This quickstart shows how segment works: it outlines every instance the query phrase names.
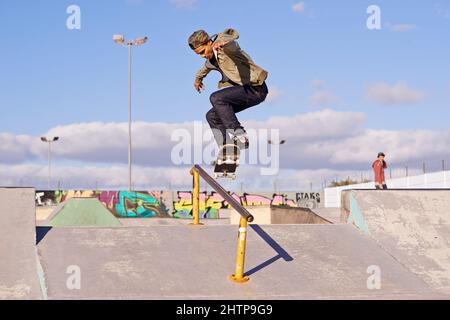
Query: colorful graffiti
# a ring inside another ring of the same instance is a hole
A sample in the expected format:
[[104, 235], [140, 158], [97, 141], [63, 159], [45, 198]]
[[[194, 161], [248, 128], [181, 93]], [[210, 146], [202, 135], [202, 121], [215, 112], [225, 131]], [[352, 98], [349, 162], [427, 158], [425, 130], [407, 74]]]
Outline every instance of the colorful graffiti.
[[170, 217], [169, 211], [165, 206], [160, 192], [141, 192], [113, 191], [72, 190], [68, 191], [56, 191], [36, 192], [36, 199], [37, 205], [56, 205], [72, 198], [98, 198], [101, 203], [111, 212], [117, 217], [130, 218]]
[[297, 205], [295, 201], [291, 199], [290, 199], [285, 195], [278, 195], [276, 194], [272, 196], [272, 198], [267, 197], [259, 195], [256, 195], [246, 194], [240, 199], [242, 204], [245, 206], [256, 206], [265, 205], [284, 206], [297, 207]]
[[116, 211], [120, 216], [127, 217], [153, 217], [158, 216], [160, 217], [165, 215], [165, 212], [160, 212], [160, 204], [157, 198], [151, 195], [142, 193], [130, 192], [119, 192], [118, 195], [119, 199], [119, 203], [115, 207]]
[[[176, 192], [166, 191], [104, 191], [82, 190], [69, 190], [67, 191], [38, 191], [36, 194], [36, 206], [42, 206], [57, 205], [71, 198], [89, 198], [96, 197], [111, 212], [117, 217], [122, 218], [137, 218], [170, 217], [185, 219], [191, 219], [193, 210], [192, 191], [180, 191]], [[303, 192], [301, 193], [275, 194], [255, 194], [245, 193], [241, 196], [235, 193], [230, 194], [235, 199], [244, 206], [264, 206], [268, 205], [281, 206], [315, 208], [320, 206], [321, 194], [312, 192], [308, 193]], [[203, 219], [214, 219], [220, 217], [220, 209], [229, 209], [230, 205], [216, 192], [209, 193], [205, 192], [200, 193], [200, 214]]]
[[[219, 209], [225, 208], [227, 206], [223, 198], [219, 194], [215, 193], [209, 196], [205, 192], [199, 194], [199, 204], [200, 214], [202, 218], [219, 218]], [[177, 192], [179, 201], [174, 201], [173, 206], [174, 210], [173, 215], [176, 218], [192, 218], [193, 200], [192, 192]]]
[[296, 194], [296, 198], [297, 206], [302, 207], [313, 209], [318, 207], [321, 201], [321, 194], [317, 192], [311, 192], [309, 193], [298, 193]]
[[[270, 198], [265, 196], [260, 195], [244, 194], [242, 197], [233, 192], [232, 197], [236, 199], [242, 206], [255, 206], [274, 205], [279, 206], [283, 205], [286, 206], [297, 207], [296, 202], [284, 195], [274, 195]], [[200, 194], [199, 200], [200, 214], [202, 218], [219, 218], [219, 209], [227, 209], [231, 207], [218, 193], [213, 192], [209, 195], [205, 192]], [[192, 218], [192, 210], [193, 206], [192, 197], [192, 192], [178, 192], [178, 201], [174, 201], [173, 208], [174, 208], [174, 212], [173, 216], [177, 218]]]

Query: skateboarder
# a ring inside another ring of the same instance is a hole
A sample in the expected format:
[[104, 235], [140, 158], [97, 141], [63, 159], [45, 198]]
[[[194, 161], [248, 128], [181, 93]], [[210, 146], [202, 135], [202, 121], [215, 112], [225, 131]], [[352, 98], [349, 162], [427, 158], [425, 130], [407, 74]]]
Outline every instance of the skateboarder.
[[387, 184], [386, 186], [384, 171], [387, 167], [387, 164], [385, 160], [385, 154], [381, 151], [378, 155], [377, 159], [373, 162], [372, 167], [374, 172], [375, 180], [375, 185], [376, 189], [387, 189]]
[[210, 100], [213, 108], [205, 115], [214, 135], [220, 149], [225, 144], [236, 144], [241, 150], [249, 147], [248, 135], [236, 116], [237, 113], [262, 103], [268, 95], [268, 89], [265, 82], [269, 73], [254, 63], [247, 53], [242, 50], [236, 41], [239, 37], [238, 32], [232, 29], [226, 29], [224, 32], [210, 37], [207, 32], [200, 30], [193, 33], [189, 38], [188, 42], [191, 49], [197, 54], [206, 59], [204, 67], [197, 73], [194, 84], [195, 88], [200, 94], [205, 88], [202, 80], [213, 70], [220, 72], [223, 77], [218, 86], [220, 90], [211, 95]]

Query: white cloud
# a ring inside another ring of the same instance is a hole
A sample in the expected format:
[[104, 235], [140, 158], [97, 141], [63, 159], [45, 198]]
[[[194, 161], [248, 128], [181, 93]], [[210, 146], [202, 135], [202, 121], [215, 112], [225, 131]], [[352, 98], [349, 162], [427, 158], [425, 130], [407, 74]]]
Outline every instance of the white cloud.
[[[123, 162], [127, 160], [128, 138], [128, 124], [124, 123], [107, 123], [95, 122], [93, 123], [85, 123], [56, 127], [48, 132], [48, 136], [60, 136], [62, 140], [55, 145], [54, 150], [55, 154], [64, 159], [98, 162], [117, 163]], [[181, 127], [189, 127], [188, 125], [182, 124], [152, 123], [138, 122], [134, 122], [132, 128], [132, 141], [135, 161], [139, 164], [148, 162], [151, 157], [154, 164], [159, 165], [170, 160], [170, 138], [172, 131]]]
[[297, 3], [292, 6], [292, 10], [295, 12], [304, 14], [302, 13], [304, 13], [306, 8], [305, 4], [306, 3], [302, 1], [298, 3]]
[[[370, 166], [379, 151], [385, 152], [389, 161], [397, 165], [412, 161], [421, 162], [423, 158], [440, 160], [443, 155], [448, 155], [450, 148], [450, 130], [419, 130], [401, 131], [373, 130], [365, 128], [366, 114], [354, 112], [340, 112], [329, 109], [297, 115], [272, 117], [264, 121], [242, 121], [247, 129], [280, 129], [280, 139], [286, 140], [286, 144], [280, 146], [281, 169], [277, 179], [299, 179], [299, 185], [315, 177], [320, 180], [335, 175], [345, 177], [348, 172], [370, 170]], [[102, 188], [117, 188], [126, 187], [127, 179], [127, 157], [128, 135], [126, 123], [107, 123], [96, 122], [60, 126], [52, 129], [46, 134], [60, 136], [61, 140], [53, 145], [53, 172], [55, 183], [59, 180], [64, 188], [92, 188], [97, 184]], [[134, 167], [133, 174], [136, 185], [145, 186], [189, 185], [191, 181], [188, 172], [190, 168], [173, 165], [170, 158], [172, 148], [176, 143], [171, 141], [172, 132], [178, 128], [192, 133], [194, 129], [193, 123], [156, 123], [138, 122], [133, 125]], [[0, 138], [0, 180], [3, 185], [39, 185], [45, 188], [47, 181], [47, 145], [41, 142], [38, 137], [1, 133]], [[258, 189], [274, 177], [266, 177], [259, 179], [260, 167], [243, 164], [239, 169], [240, 179]], [[209, 127], [204, 123], [202, 130], [209, 133]]]
[[[289, 169], [283, 170], [275, 177], [266, 177], [262, 179], [258, 179], [260, 173], [258, 168], [242, 166], [239, 170], [239, 182], [233, 182], [224, 180], [220, 183], [228, 190], [240, 190], [243, 185], [246, 191], [273, 191], [273, 182], [276, 182], [278, 190], [287, 191], [308, 191], [312, 182], [314, 189], [321, 188], [324, 181], [330, 182], [337, 177], [340, 179], [348, 176], [355, 177], [355, 171], [347, 170], [320, 169], [314, 170], [297, 170]], [[87, 189], [118, 190], [128, 189], [128, 166], [103, 167], [89, 166], [84, 167], [70, 166], [55, 166], [52, 171], [52, 181], [51, 188], [74, 189]], [[189, 168], [159, 167], [152, 168], [137, 166], [133, 166], [133, 184], [136, 190], [164, 190], [170, 187], [180, 191], [190, 191], [192, 186], [192, 178], [189, 172]], [[34, 187], [42, 190], [47, 189], [48, 185], [47, 167], [31, 164], [21, 165], [0, 165], [0, 177], [3, 186], [9, 186]], [[204, 168], [211, 173], [211, 167]]]
[[0, 163], [18, 163], [22, 162], [31, 157], [30, 151], [28, 147], [30, 145], [33, 138], [28, 136], [18, 136], [8, 133], [0, 133], [0, 152], [1, 156], [0, 159]]
[[321, 106], [325, 105], [329, 105], [337, 101], [337, 98], [327, 91], [322, 90], [314, 93], [313, 94], [309, 99], [310, 103], [315, 106], [321, 105]]
[[365, 130], [347, 137], [337, 138], [312, 139], [308, 141], [302, 141], [295, 139], [289, 139], [282, 154], [281, 167], [295, 169], [308, 168], [312, 169], [329, 168], [335, 170], [354, 170], [369, 169], [378, 152], [382, 151], [386, 153], [389, 162], [393, 162], [396, 168], [406, 163], [413, 165], [419, 165], [423, 159], [435, 159], [436, 164], [444, 157], [449, 154], [450, 146], [450, 130], [440, 131], [425, 130], [403, 131]]
[[[91, 166], [82, 166], [58, 165], [53, 167], [52, 172], [52, 188], [57, 188], [58, 184], [62, 189], [96, 189], [94, 188], [128, 189], [128, 167], [124, 165], [107, 167]], [[133, 184], [137, 187], [146, 189], [150, 188], [164, 188], [170, 185], [175, 186], [189, 186], [192, 181], [188, 168], [166, 167], [151, 167], [133, 166]], [[18, 186], [34, 186], [40, 189], [47, 188], [48, 182], [48, 172], [46, 166], [31, 164], [24, 164], [20, 165], [0, 165], [0, 176], [3, 185]]]
[[347, 137], [361, 132], [365, 119], [364, 113], [350, 112], [339, 112], [329, 109], [324, 110], [288, 117], [272, 117], [265, 121], [247, 121], [246, 127], [259, 129], [261, 128], [276, 129], [280, 129], [281, 138], [293, 140], [300, 142], [315, 140], [321, 140], [329, 138], [338, 138]]
[[[45, 136], [60, 136], [60, 141], [53, 143], [52, 152], [54, 159], [92, 163], [127, 164], [128, 136], [128, 123], [111, 123], [93, 122], [67, 125], [55, 127], [47, 132]], [[337, 112], [330, 109], [287, 117], [272, 117], [265, 121], [245, 121], [244, 124], [247, 129], [280, 129], [284, 138], [292, 138], [300, 141], [315, 139], [319, 140], [330, 137], [341, 138], [361, 132], [365, 117], [363, 113], [347, 112]], [[176, 142], [171, 142], [171, 137], [174, 131], [182, 129], [192, 134], [194, 130], [194, 122], [178, 123], [160, 123], [134, 122], [132, 129], [134, 162], [139, 165], [152, 166], [166, 166], [171, 164], [171, 151]], [[15, 136], [11, 134], [0, 134], [0, 149], [4, 155], [0, 160], [0, 163], [20, 163], [38, 160], [47, 160], [47, 144], [42, 143], [39, 137], [25, 136]], [[205, 134], [210, 132], [209, 126], [204, 122], [200, 134]], [[203, 137], [192, 137], [192, 141], [201, 139]]]
[[386, 25], [391, 31], [398, 32], [403, 32], [410, 31], [418, 28], [417, 27], [415, 24], [394, 24], [386, 23]]
[[[380, 151], [385, 152], [392, 161], [399, 162], [406, 162], [412, 160], [420, 160], [424, 157], [434, 157], [438, 158], [443, 155], [448, 154], [450, 143], [450, 130], [444, 131], [419, 130], [403, 131], [370, 130], [366, 130], [363, 135], [356, 136], [343, 140], [336, 144], [330, 145], [330, 147], [335, 149], [330, 163], [343, 164], [350, 162], [357, 163], [367, 163], [374, 159], [376, 154]], [[338, 150], [344, 150], [348, 152], [338, 152]]]
[[243, 166], [239, 168], [239, 183], [232, 183], [222, 182], [227, 189], [234, 190], [240, 190], [241, 184], [242, 183], [245, 191], [274, 191], [275, 185], [278, 191], [286, 192], [291, 191], [309, 191], [312, 183], [313, 190], [321, 189], [323, 184], [329, 185], [335, 179], [340, 180], [349, 177], [356, 180], [359, 180], [362, 172], [366, 178], [371, 177], [371, 171], [365, 171], [322, 169], [282, 169], [277, 176], [271, 177], [265, 177], [265, 179], [258, 179], [259, 171], [255, 168]]
[[408, 104], [415, 103], [421, 101], [425, 98], [425, 93], [420, 91], [409, 88], [407, 84], [403, 82], [400, 82], [392, 86], [387, 83], [378, 83], [370, 86], [367, 91], [367, 95], [370, 100], [380, 103], [388, 105], [395, 104]]
[[198, 1], [199, 0], [170, 0], [171, 3], [177, 8], [189, 8], [194, 6]]

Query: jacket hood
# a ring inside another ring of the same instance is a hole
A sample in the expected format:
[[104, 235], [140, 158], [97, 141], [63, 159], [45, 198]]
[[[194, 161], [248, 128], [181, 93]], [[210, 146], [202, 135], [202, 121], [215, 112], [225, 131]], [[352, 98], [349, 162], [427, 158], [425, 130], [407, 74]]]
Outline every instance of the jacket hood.
[[[235, 30], [231, 28], [228, 28], [224, 30], [224, 32], [218, 34], [216, 39], [215, 41], [223, 42], [227, 42], [232, 41], [239, 39], [240, 36], [238, 32]], [[212, 38], [214, 38], [213, 36]]]

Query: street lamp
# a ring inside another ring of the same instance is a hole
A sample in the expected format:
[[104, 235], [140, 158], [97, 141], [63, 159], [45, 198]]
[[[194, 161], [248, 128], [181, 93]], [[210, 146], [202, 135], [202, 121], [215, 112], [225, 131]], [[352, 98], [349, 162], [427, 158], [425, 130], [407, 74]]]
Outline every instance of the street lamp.
[[141, 37], [134, 40], [129, 41], [125, 40], [123, 35], [113, 35], [113, 41], [121, 46], [128, 47], [128, 79], [129, 95], [128, 100], [129, 104], [128, 108], [129, 124], [129, 140], [128, 153], [129, 175], [129, 191], [132, 191], [132, 173], [131, 169], [132, 163], [132, 147], [131, 126], [132, 119], [131, 116], [131, 93], [132, 95], [131, 86], [131, 81], [132, 59], [132, 49], [131, 51], [132, 46], [140, 46], [146, 43], [149, 37]]
[[273, 145], [284, 145], [286, 142], [286, 140], [282, 140], [278, 142], [274, 141], [270, 139], [268, 140], [268, 144]]
[[47, 143], [48, 143], [48, 190], [50, 190], [51, 186], [51, 143], [59, 140], [59, 137], [48, 138], [46, 137], [41, 137], [41, 141]]

